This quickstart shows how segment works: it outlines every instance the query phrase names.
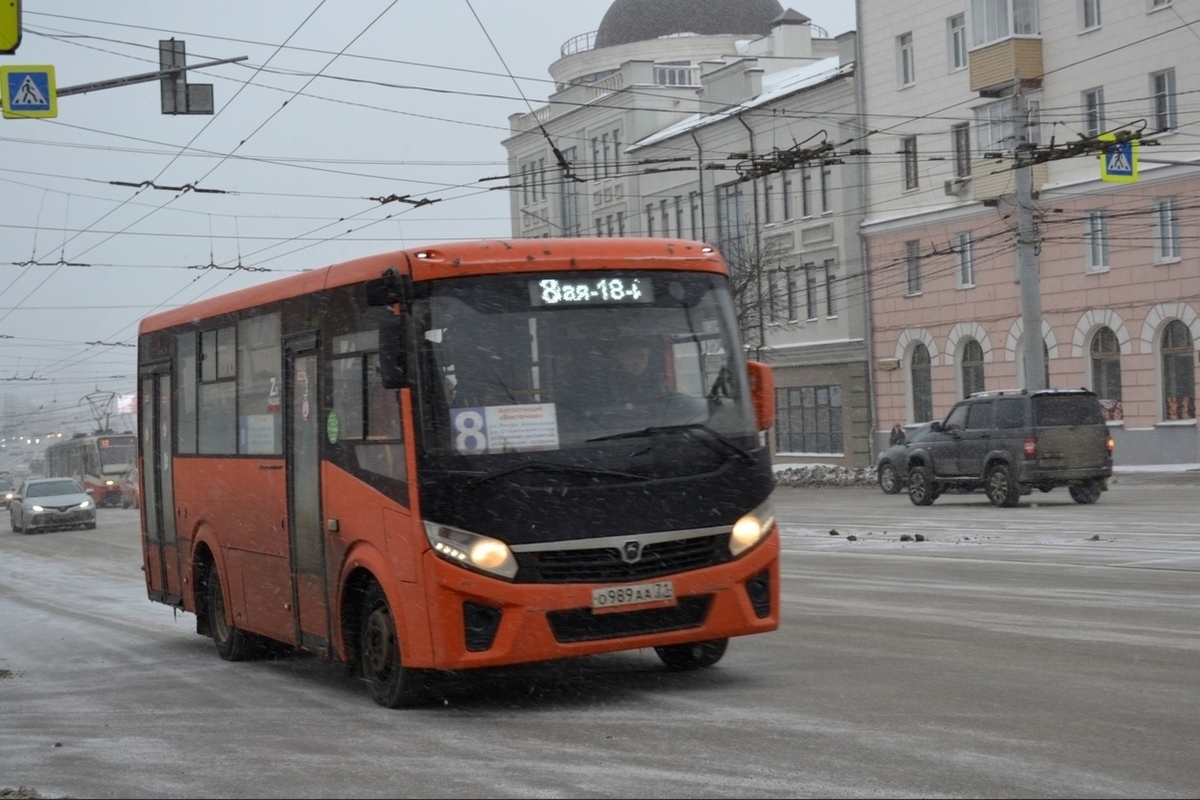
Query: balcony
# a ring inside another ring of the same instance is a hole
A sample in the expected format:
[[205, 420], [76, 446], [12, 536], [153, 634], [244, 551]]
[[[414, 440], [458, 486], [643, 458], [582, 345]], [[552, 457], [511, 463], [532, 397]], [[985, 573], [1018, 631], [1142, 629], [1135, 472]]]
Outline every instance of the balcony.
[[970, 91], [995, 97], [1014, 85], [1018, 75], [1024, 87], [1039, 86], [1044, 73], [1042, 40], [1038, 37], [1011, 37], [972, 50], [969, 55]]

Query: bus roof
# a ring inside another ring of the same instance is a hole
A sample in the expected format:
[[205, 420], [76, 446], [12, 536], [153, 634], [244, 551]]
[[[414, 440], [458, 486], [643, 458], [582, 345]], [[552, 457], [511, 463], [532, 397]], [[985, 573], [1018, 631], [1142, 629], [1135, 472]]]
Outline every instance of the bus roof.
[[452, 242], [381, 253], [323, 267], [185, 305], [145, 317], [138, 328], [141, 334], [339, 286], [354, 284], [377, 278], [389, 267], [411, 272], [414, 282], [473, 275], [565, 270], [597, 270], [611, 268], [618, 258], [623, 268], [691, 270], [727, 274], [725, 263], [714, 247], [697, 241], [656, 237], [616, 238], [537, 238]]

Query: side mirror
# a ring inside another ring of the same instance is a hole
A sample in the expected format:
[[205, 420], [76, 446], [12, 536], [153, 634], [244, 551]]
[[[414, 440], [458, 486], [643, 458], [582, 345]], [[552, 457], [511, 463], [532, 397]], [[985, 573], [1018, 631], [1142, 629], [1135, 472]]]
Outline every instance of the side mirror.
[[94, 494], [94, 489], [90, 488], [86, 488], [88, 489], [85, 489], [85, 493], [89, 495], [89, 496]]
[[407, 321], [404, 315], [389, 315], [383, 317], [380, 324], [379, 337], [380, 376], [382, 385], [389, 389], [403, 388], [408, 385], [407, 365], [408, 347]]
[[755, 361], [747, 361], [747, 370], [757, 428], [761, 431], [769, 429], [774, 424], [775, 410], [774, 385], [773, 372], [770, 366], [764, 363]]

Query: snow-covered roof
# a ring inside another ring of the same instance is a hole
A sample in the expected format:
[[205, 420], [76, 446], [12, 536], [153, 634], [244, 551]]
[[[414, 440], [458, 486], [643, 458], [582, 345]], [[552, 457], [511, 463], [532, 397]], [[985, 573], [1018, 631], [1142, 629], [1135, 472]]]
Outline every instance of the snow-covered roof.
[[839, 57], [834, 56], [808, 64], [763, 75], [763, 91], [757, 96], [716, 112], [692, 115], [627, 147], [626, 152], [631, 152], [639, 148], [656, 144], [695, 129], [716, 123], [729, 118], [741, 112], [763, 106], [791, 94], [853, 73], [854, 63], [841, 64]]

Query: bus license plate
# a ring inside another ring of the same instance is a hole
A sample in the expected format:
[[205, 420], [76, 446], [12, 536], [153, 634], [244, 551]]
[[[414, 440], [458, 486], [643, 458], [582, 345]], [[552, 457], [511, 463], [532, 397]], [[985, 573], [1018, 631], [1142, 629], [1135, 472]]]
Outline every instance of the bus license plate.
[[627, 606], [645, 604], [676, 605], [673, 582], [669, 581], [661, 581], [651, 583], [595, 588], [592, 593], [592, 613], [599, 613]]

